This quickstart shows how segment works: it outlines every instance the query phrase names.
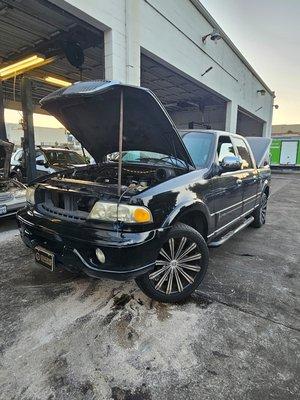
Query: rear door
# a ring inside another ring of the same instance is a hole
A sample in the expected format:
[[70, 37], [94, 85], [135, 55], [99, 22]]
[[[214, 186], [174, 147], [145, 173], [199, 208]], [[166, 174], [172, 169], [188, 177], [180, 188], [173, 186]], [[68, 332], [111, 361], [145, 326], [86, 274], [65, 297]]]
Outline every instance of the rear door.
[[[224, 230], [231, 225], [231, 223], [240, 217], [242, 213], [243, 193], [241, 175], [243, 175], [243, 171], [235, 171], [233, 172], [227, 172], [214, 177], [214, 188], [215, 210], [214, 215], [216, 219], [216, 230]], [[217, 162], [221, 162], [225, 156], [236, 156], [236, 151], [229, 136], [220, 136], [219, 139], [217, 149]]]
[[245, 140], [239, 137], [233, 137], [232, 140], [238, 156], [242, 159], [242, 163], [241, 170], [239, 175], [241, 182], [243, 197], [243, 214], [251, 211], [255, 206], [257, 202], [258, 192], [259, 178], [259, 174], [255, 164], [255, 161], [252, 154], [248, 144]]

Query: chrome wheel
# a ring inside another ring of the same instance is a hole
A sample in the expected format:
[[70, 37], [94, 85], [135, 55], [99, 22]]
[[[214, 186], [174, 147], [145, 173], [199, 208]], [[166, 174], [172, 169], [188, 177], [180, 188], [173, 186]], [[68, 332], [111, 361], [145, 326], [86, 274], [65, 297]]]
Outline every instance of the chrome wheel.
[[261, 223], [264, 224], [266, 220], [267, 206], [267, 197], [265, 196], [263, 196], [261, 205], [260, 212]]
[[156, 290], [168, 295], [171, 294], [183, 292], [186, 288], [194, 283], [195, 277], [201, 269], [201, 261], [202, 255], [196, 243], [192, 240], [186, 237], [182, 237], [180, 238], [170, 238], [161, 249], [153, 272], [149, 274], [149, 278]]

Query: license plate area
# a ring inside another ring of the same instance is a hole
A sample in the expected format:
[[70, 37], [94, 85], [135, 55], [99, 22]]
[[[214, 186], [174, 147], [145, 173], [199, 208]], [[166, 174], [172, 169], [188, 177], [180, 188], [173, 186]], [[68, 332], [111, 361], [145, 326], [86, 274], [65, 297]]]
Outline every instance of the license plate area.
[[36, 246], [34, 250], [35, 250], [35, 259], [37, 263], [47, 268], [48, 270], [53, 271], [54, 271], [55, 263], [55, 257], [53, 253], [46, 249], [40, 246]]
[[1, 205], [0, 208], [0, 215], [3, 215], [7, 213], [7, 206], [5, 205]]

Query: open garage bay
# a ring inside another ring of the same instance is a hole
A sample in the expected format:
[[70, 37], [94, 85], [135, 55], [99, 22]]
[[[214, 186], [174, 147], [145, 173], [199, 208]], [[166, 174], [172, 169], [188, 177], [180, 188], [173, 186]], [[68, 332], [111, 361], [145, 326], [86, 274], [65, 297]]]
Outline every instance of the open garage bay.
[[1, 221], [0, 245], [1, 263], [1, 289], [0, 294], [1, 346], [0, 399], [11, 399], [178, 399], [299, 399], [299, 368], [297, 371], [297, 352], [299, 348], [299, 294], [300, 202], [299, 193], [300, 175], [276, 175], [273, 180], [267, 225], [261, 229], [248, 228], [223, 246], [212, 251], [209, 272], [197, 293], [190, 301], [180, 305], [163, 305], [147, 299], [132, 282], [125, 283], [77, 277], [62, 271], [51, 273], [35, 265], [32, 254], [21, 243], [14, 220]]

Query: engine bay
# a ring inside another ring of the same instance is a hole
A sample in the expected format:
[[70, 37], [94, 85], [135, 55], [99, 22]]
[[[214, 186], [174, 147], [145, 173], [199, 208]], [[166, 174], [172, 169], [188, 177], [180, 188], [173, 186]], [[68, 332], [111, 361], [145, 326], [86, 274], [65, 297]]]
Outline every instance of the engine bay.
[[[182, 174], [185, 171], [181, 168], [170, 166], [157, 166], [153, 165], [137, 164], [132, 165], [128, 164], [123, 164], [122, 169], [122, 177], [121, 181], [122, 185], [122, 192], [126, 191], [133, 194], [137, 193]], [[117, 187], [118, 179], [118, 163], [107, 162], [99, 165], [91, 165], [87, 167], [75, 169], [70, 173], [60, 174], [55, 177], [56, 183], [59, 181], [71, 184], [73, 182], [79, 181], [82, 185], [94, 182], [95, 186], [109, 188], [113, 190]]]

